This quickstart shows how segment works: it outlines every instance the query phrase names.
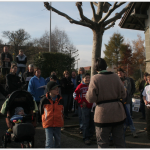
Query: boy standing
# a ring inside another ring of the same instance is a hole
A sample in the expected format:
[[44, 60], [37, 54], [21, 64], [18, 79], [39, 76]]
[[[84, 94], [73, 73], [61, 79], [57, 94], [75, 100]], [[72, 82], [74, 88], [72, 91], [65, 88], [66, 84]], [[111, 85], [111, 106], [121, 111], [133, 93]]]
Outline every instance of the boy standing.
[[63, 111], [64, 107], [63, 106], [63, 102], [62, 98], [59, 94], [59, 89], [57, 83], [53, 81], [50, 81], [47, 85], [48, 93], [47, 91], [46, 96], [43, 97], [40, 102], [40, 108], [39, 106], [40, 112], [40, 113], [42, 116], [42, 124], [44, 129], [45, 127], [46, 139], [46, 143], [45, 147], [48, 148], [53, 148], [53, 137], [54, 135], [55, 143], [55, 148], [60, 148], [60, 142], [61, 130], [61, 126], [62, 128], [64, 124]]
[[[146, 111], [146, 115], [147, 129], [147, 134], [149, 141], [150, 139], [150, 116], [149, 118], [150, 114], [150, 86], [149, 84], [148, 86], [147, 84], [147, 86], [144, 88], [143, 94], [142, 92], [144, 102], [146, 107], [145, 106]], [[147, 75], [147, 80], [150, 85], [150, 80], [150, 75]]]
[[[85, 143], [85, 144], [90, 145], [91, 141], [90, 143], [90, 138], [91, 138], [94, 132], [94, 122], [93, 117], [94, 115], [92, 111], [91, 113], [91, 110], [93, 103], [89, 103], [85, 98], [86, 93], [87, 93], [90, 80], [90, 74], [88, 73], [82, 75], [82, 80], [83, 82], [78, 85], [74, 93], [74, 97], [76, 101], [80, 104], [79, 109], [81, 109], [82, 115], [83, 132], [83, 139]], [[80, 127], [81, 129], [81, 125], [80, 123]], [[80, 117], [79, 119], [81, 119]]]

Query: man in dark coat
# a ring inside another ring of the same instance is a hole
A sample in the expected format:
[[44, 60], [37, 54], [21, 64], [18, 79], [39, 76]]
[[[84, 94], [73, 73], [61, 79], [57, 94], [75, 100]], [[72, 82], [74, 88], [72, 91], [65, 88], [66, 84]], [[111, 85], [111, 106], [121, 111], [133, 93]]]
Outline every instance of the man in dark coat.
[[9, 74], [11, 65], [12, 60], [13, 62], [12, 55], [9, 53], [8, 48], [9, 47], [5, 46], [3, 48], [3, 53], [1, 55], [2, 69], [1, 71], [4, 76], [7, 74]]
[[25, 72], [24, 73], [22, 79], [22, 80], [24, 84], [23, 89], [26, 90], [27, 90], [30, 79], [34, 76], [34, 68], [32, 64], [31, 64], [29, 65], [28, 66], [28, 70]]

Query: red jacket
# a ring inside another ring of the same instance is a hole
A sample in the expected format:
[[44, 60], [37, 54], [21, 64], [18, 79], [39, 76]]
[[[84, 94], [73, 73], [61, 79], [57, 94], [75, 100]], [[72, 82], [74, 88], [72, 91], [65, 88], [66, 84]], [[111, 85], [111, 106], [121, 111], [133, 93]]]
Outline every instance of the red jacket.
[[90, 86], [82, 83], [78, 85], [73, 94], [74, 99], [80, 104], [80, 107], [83, 107], [82, 104], [84, 101], [86, 103], [86, 107], [88, 108], [92, 108], [93, 103], [89, 103], [85, 98], [85, 96], [88, 90], [88, 86]]

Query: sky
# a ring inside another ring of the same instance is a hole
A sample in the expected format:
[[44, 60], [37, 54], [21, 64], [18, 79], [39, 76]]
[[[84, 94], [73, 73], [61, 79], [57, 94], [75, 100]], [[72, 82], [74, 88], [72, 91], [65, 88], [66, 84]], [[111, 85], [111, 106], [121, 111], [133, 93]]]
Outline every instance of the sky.
[[[0, 38], [5, 42], [9, 41], [6, 38], [2, 37], [2, 32], [5, 31], [15, 31], [19, 29], [23, 29], [31, 35], [31, 38], [38, 38], [42, 36], [46, 30], [49, 31], [50, 29], [50, 11], [46, 10], [42, 1], [23, 1], [25, 2], [18, 1], [12, 2], [14, 1], [5, 2], [0, 0]], [[86, 27], [80, 26], [81, 25], [72, 24], [65, 18], [61, 16], [60, 16], [54, 12], [52, 12], [51, 17], [51, 30], [52, 30], [57, 26], [59, 30], [64, 30], [67, 34], [70, 40], [73, 44], [78, 50], [79, 54], [78, 58], [81, 58], [78, 62], [78, 67], [82, 67], [91, 66], [92, 52], [93, 35], [92, 30]], [[104, 32], [102, 43], [102, 50], [101, 54], [102, 58], [104, 57], [104, 53], [102, 52], [106, 49], [105, 48], [104, 44], [107, 44], [110, 38], [114, 32], [117, 32], [124, 36], [125, 41], [129, 41], [136, 40], [137, 38], [137, 34], [140, 34], [144, 40], [144, 31], [131, 30], [127, 29], [123, 29], [118, 26], [120, 20], [117, 20], [115, 26]], [[72, 18], [78, 21], [80, 20], [80, 18], [78, 10], [75, 4], [75, 2], [71, 1], [62, 1], [56, 2], [52, 1], [52, 6], [60, 11], [65, 13], [67, 14]], [[91, 3], [83, 1], [83, 11], [84, 15], [90, 19], [92, 18], [92, 11], [90, 5], [90, 4]], [[126, 6], [128, 2], [127, 3], [123, 5], [112, 13], [108, 19], [114, 16], [115, 13], [120, 12], [122, 8]], [[109, 2], [113, 5], [113, 1]], [[77, 68], [77, 64], [76, 63], [75, 68]]]

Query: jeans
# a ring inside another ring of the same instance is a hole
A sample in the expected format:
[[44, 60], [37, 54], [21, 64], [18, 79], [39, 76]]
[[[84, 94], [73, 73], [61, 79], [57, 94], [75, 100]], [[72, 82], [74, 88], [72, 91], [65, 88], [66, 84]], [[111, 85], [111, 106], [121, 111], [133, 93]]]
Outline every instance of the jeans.
[[94, 114], [95, 113], [91, 112], [91, 108], [83, 107], [81, 108], [82, 112], [82, 116], [83, 128], [83, 140], [85, 140], [85, 141], [90, 139], [93, 135], [95, 130], [94, 121]]
[[[45, 148], [60, 148], [60, 144], [61, 134], [61, 127], [47, 127], [49, 128], [45, 128], [46, 139]], [[53, 136], [54, 138], [55, 142], [55, 146], [53, 143]]]
[[123, 124], [119, 124], [121, 125], [117, 125], [108, 127], [97, 127], [96, 125], [95, 129], [96, 127], [96, 136], [97, 140], [98, 148], [109, 148], [109, 136], [112, 131], [112, 138], [114, 143], [117, 149], [118, 148], [125, 148], [124, 135]]
[[147, 136], [150, 141], [150, 107], [146, 106], [145, 107], [146, 112], [146, 116], [147, 130]]
[[144, 103], [140, 103], [140, 108], [142, 113], [142, 117], [145, 118], [145, 104]]
[[74, 99], [73, 98], [73, 92], [71, 95], [71, 99], [69, 99], [69, 103], [68, 110], [71, 111], [72, 111]]
[[[130, 129], [133, 134], [135, 132], [135, 128], [133, 123], [131, 125], [129, 125]], [[130, 115], [130, 104], [125, 104], [128, 109]], [[131, 116], [130, 117], [131, 117]], [[132, 119], [132, 118], [131, 118]], [[133, 121], [132, 121], [133, 122]]]
[[131, 97], [130, 104], [130, 113], [132, 117], [132, 99]]
[[17, 74], [16, 72], [17, 76], [18, 76], [21, 71], [22, 75], [23, 76], [24, 71], [25, 73], [26, 68], [24, 67], [17, 67]]
[[72, 94], [62, 94], [62, 97], [64, 101], [64, 115], [67, 116], [68, 116], [69, 103], [71, 100]]
[[38, 122], [42, 122], [41, 115], [39, 109], [39, 104], [41, 103], [36, 101], [37, 107], [38, 107], [38, 111], [36, 115], [37, 121]]
[[79, 120], [80, 130], [82, 131], [83, 130], [82, 117], [82, 111], [80, 105], [78, 105], [78, 112]]

